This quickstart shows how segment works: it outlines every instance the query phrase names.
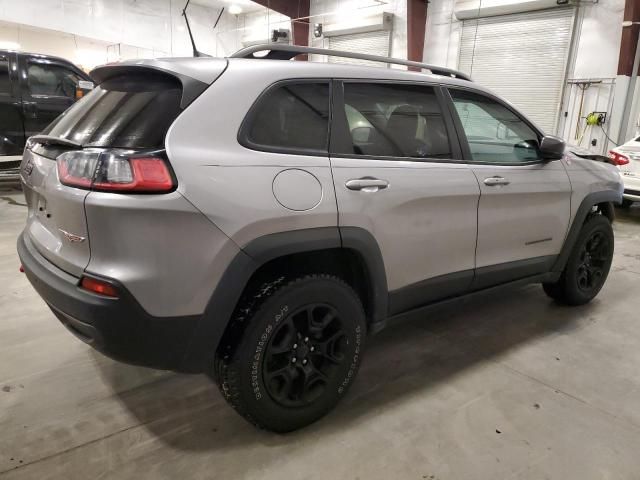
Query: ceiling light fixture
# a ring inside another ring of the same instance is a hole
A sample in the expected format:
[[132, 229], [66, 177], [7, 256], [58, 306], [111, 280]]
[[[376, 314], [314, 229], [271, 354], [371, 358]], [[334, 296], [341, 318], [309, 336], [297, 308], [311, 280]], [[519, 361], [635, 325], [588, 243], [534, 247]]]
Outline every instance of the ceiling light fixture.
[[239, 5], [233, 4], [229, 7], [229, 10], [228, 10], [230, 14], [237, 15], [242, 13], [242, 9]]

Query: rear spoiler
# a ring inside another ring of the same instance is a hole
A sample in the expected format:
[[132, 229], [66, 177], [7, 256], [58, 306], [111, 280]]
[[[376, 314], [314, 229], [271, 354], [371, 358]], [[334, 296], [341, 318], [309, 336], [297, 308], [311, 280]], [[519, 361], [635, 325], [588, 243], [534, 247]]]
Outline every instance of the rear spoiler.
[[[133, 74], [143, 76], [159, 76], [179, 81], [182, 87], [181, 108], [185, 108], [203, 92], [212, 83], [223, 73], [227, 65], [226, 60], [198, 58], [192, 59], [188, 58], [177, 61], [170, 59], [138, 60], [120, 63], [116, 63], [98, 66], [89, 73], [98, 85], [109, 79]], [[194, 61], [199, 63], [194, 65]]]

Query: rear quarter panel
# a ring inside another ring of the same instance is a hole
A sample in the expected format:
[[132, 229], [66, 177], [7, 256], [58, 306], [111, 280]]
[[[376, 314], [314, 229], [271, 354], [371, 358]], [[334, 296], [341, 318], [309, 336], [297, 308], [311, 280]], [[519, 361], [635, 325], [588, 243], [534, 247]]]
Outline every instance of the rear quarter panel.
[[[292, 77], [289, 69], [262, 68], [264, 61], [230, 61], [227, 71], [180, 115], [167, 134], [166, 145], [169, 158], [178, 178], [178, 190], [239, 246], [243, 247], [253, 239], [267, 234], [316, 227], [337, 226], [337, 211], [335, 195], [328, 156], [317, 156], [273, 153], [251, 150], [239, 144], [237, 137], [242, 121], [258, 96], [270, 85], [282, 79], [295, 78], [322, 78], [315, 69], [301, 69]], [[302, 211], [288, 209], [277, 201], [273, 192], [274, 179], [278, 173], [291, 168], [302, 169], [316, 177], [322, 190], [319, 200], [313, 208]]]

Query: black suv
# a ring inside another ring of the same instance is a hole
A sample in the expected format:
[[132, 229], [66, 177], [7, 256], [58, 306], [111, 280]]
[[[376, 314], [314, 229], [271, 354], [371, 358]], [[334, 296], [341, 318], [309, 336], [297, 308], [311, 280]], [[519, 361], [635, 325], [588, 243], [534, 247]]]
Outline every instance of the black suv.
[[61, 58], [44, 55], [0, 50], [0, 179], [5, 178], [17, 177], [20, 158], [12, 158], [22, 154], [26, 139], [42, 130], [93, 86], [91, 78], [79, 68], [70, 62]]

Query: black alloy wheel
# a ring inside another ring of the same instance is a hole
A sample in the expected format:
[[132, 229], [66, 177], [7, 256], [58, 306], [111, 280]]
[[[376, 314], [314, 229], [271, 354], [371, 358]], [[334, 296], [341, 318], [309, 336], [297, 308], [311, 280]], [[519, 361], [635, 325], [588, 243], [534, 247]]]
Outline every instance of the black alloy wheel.
[[580, 254], [580, 261], [577, 271], [577, 277], [578, 287], [584, 292], [589, 293], [595, 288], [600, 286], [603, 278], [606, 274], [605, 267], [608, 270], [607, 266], [611, 255], [611, 247], [609, 239], [602, 231], [594, 231], [583, 244]]
[[328, 386], [328, 380], [345, 360], [346, 335], [338, 312], [330, 305], [321, 303], [304, 306], [286, 317], [276, 329], [266, 349], [263, 364], [263, 378], [268, 393], [278, 403], [286, 407], [299, 407], [311, 404], [322, 395]]

